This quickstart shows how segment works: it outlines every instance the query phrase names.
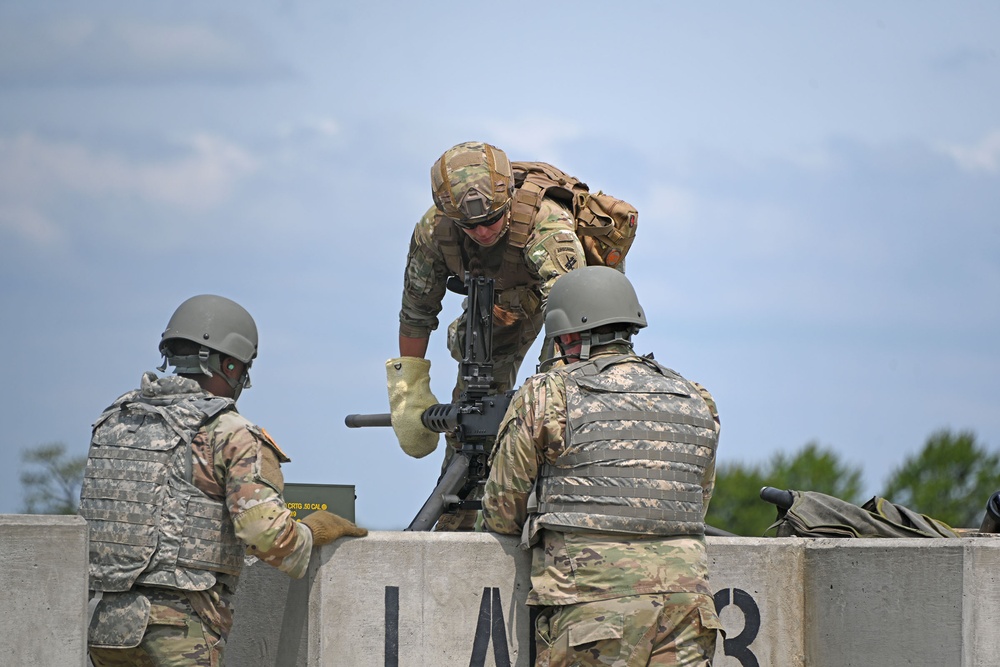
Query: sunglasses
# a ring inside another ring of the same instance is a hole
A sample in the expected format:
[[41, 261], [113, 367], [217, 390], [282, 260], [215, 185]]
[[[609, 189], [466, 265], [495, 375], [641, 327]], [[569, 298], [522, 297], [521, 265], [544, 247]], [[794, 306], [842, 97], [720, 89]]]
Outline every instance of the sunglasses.
[[471, 230], [481, 226], [490, 226], [500, 221], [507, 212], [509, 206], [504, 206], [501, 210], [489, 217], [476, 222], [468, 222], [452, 218], [454, 224], [464, 230]]

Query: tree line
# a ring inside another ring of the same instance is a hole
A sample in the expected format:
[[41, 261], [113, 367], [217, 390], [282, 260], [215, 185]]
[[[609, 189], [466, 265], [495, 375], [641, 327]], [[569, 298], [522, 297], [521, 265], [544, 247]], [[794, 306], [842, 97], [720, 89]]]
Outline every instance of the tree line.
[[[988, 497], [1000, 488], [1000, 456], [978, 442], [973, 432], [943, 429], [930, 435], [920, 452], [905, 458], [902, 464], [893, 470], [877, 495], [958, 528], [971, 528], [980, 526]], [[833, 448], [809, 442], [793, 455], [778, 451], [763, 463], [728, 463], [718, 466], [715, 492], [707, 516], [707, 524], [740, 536], [762, 536], [776, 517], [776, 508], [758, 498], [762, 486], [824, 493], [855, 504], [862, 504], [862, 467], [845, 463]], [[76, 514], [87, 456], [70, 456], [64, 443], [47, 443], [21, 452], [23, 466], [20, 478], [24, 493], [24, 512], [32, 514]]]
[[[989, 496], [1000, 489], [1000, 456], [977, 442], [974, 432], [943, 429], [932, 433], [918, 453], [908, 456], [890, 474], [876, 495], [957, 528], [980, 527]], [[821, 492], [861, 506], [868, 498], [862, 496], [862, 467], [845, 463], [834, 449], [810, 442], [792, 456], [779, 451], [763, 464], [732, 463], [720, 465], [717, 471], [716, 490], [711, 502], [706, 521], [710, 525], [741, 536], [762, 536], [777, 517], [776, 507], [759, 499], [759, 491], [764, 486], [793, 490]]]

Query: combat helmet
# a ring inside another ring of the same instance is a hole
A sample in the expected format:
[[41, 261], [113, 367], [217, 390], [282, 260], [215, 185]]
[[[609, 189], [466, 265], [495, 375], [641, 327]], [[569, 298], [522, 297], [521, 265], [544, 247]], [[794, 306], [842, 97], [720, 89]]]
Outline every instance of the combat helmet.
[[465, 142], [450, 148], [433, 165], [431, 171], [432, 193], [435, 204], [442, 213], [461, 227], [468, 228], [496, 222], [509, 208], [514, 188], [514, 180], [511, 165], [505, 153], [492, 145], [480, 142]]
[[[237, 396], [242, 388], [250, 387], [249, 370], [258, 348], [258, 334], [256, 324], [251, 316], [242, 306], [227, 298], [214, 295], [199, 295], [187, 299], [175, 310], [162, 334], [159, 349], [164, 358], [164, 364], [159, 368], [164, 371], [167, 364], [177, 367], [175, 372], [212, 375], [216, 371], [236, 390]], [[247, 365], [243, 378], [233, 380], [221, 372], [220, 355], [231, 356]], [[189, 341], [199, 346], [198, 354], [179, 354], [171, 345], [171, 341]]]
[[[591, 346], [617, 342], [631, 345], [630, 336], [648, 325], [632, 284], [624, 274], [617, 270], [606, 266], [595, 265], [582, 267], [561, 276], [554, 283], [549, 293], [544, 322], [546, 340], [551, 341], [563, 334], [580, 333], [583, 343], [580, 359], [588, 359]], [[604, 332], [597, 332], [593, 330], [610, 325], [620, 325]]]

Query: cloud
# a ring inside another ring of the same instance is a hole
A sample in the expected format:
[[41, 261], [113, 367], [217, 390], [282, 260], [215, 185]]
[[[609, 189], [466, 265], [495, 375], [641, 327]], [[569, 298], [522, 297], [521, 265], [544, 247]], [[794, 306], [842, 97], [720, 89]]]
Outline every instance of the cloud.
[[661, 183], [653, 184], [641, 214], [642, 234], [654, 237], [644, 241], [671, 247], [678, 253], [706, 248], [710, 244], [729, 249], [734, 255], [762, 261], [787, 254], [803, 243], [803, 223], [789, 205], [777, 199], [767, 199], [760, 197], [742, 198], [726, 198], [698, 190], [693, 186], [683, 187]]
[[998, 51], [994, 48], [986, 48], [968, 47], [962, 46], [940, 54], [931, 61], [931, 66], [946, 73], [963, 72], [990, 66], [997, 60]]
[[580, 137], [583, 132], [581, 127], [565, 118], [534, 116], [509, 121], [485, 122], [489, 137], [482, 139], [471, 137], [463, 140], [484, 140], [491, 141], [506, 152], [513, 160], [525, 159], [546, 161], [558, 164], [561, 145]]
[[28, 133], [13, 137], [0, 137], [0, 227], [22, 238], [43, 244], [51, 242], [60, 236], [57, 225], [44, 213], [49, 204], [65, 196], [78, 196], [94, 200], [105, 198], [134, 198], [154, 206], [165, 206], [186, 212], [203, 212], [217, 207], [227, 200], [238, 183], [258, 170], [261, 161], [245, 149], [220, 137], [204, 134], [195, 135], [178, 141], [178, 154], [156, 159], [145, 160], [107, 151], [98, 151], [79, 143], [52, 141]]
[[16, 236], [38, 245], [55, 245], [63, 240], [61, 229], [34, 207], [21, 203], [8, 203], [0, 200], [0, 230], [6, 230]]
[[940, 152], [950, 157], [963, 169], [970, 172], [985, 172], [996, 173], [1000, 167], [1000, 130], [993, 130], [978, 142], [971, 145], [949, 144], [941, 144], [937, 147]]
[[278, 134], [283, 139], [319, 137], [321, 139], [330, 139], [339, 138], [343, 132], [341, 124], [335, 119], [327, 117], [308, 117], [300, 120], [283, 123], [278, 126]]
[[0, 84], [26, 86], [81, 84], [155, 84], [185, 82], [236, 83], [287, 78], [291, 73], [290, 68], [273, 56], [267, 43], [240, 20], [219, 19], [210, 22], [180, 21], [128, 18], [93, 18], [79, 16], [45, 20], [9, 20], [0, 24]]
[[[702, 313], [702, 319], [721, 313], [749, 321], [779, 324], [792, 332], [810, 328], [815, 336], [833, 334], [847, 327], [879, 333], [901, 329], [911, 336], [957, 335], [996, 327], [995, 311], [981, 305], [996, 302], [1000, 281], [995, 259], [1000, 239], [989, 213], [997, 196], [994, 179], [984, 179], [955, 168], [953, 162], [919, 142], [873, 146], [848, 142], [833, 142], [812, 160], [771, 159], [752, 166], [704, 159], [691, 166], [661, 168], [640, 207], [639, 234], [629, 256], [629, 269], [661, 287], [646, 297], [652, 305]], [[958, 153], [984, 166], [998, 159], [994, 136]]]

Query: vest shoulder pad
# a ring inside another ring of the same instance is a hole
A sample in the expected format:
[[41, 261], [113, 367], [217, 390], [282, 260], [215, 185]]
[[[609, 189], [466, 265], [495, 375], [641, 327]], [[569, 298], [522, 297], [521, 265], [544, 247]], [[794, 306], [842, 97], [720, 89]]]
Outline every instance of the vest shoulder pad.
[[208, 397], [193, 399], [191, 402], [194, 407], [204, 413], [207, 419], [212, 419], [225, 410], [235, 406], [235, 402], [231, 399], [217, 396], [212, 396]]

